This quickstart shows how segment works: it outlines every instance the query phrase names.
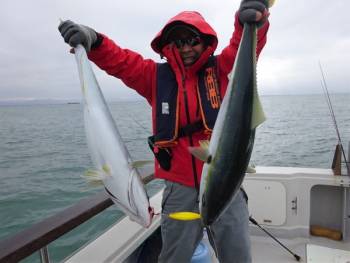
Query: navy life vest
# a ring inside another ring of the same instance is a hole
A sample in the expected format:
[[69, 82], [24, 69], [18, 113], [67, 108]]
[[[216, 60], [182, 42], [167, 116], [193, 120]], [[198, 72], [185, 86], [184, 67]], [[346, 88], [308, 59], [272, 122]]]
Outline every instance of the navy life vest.
[[[167, 147], [174, 145], [174, 144], [179, 136], [185, 136], [182, 127], [179, 127], [179, 107], [178, 84], [175, 75], [173, 71], [168, 63], [159, 63], [157, 67], [156, 107], [155, 145]], [[214, 126], [221, 103], [221, 98], [219, 80], [217, 77], [217, 72], [216, 57], [211, 56], [206, 64], [202, 67], [198, 73], [198, 79], [197, 92], [199, 100], [200, 111], [202, 116], [202, 124], [195, 123], [188, 125], [189, 130], [197, 131], [199, 129], [204, 129], [210, 133]]]

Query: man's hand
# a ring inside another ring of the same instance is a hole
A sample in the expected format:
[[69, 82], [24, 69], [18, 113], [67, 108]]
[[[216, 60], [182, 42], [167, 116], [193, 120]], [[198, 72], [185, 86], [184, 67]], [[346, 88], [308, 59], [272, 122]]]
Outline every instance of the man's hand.
[[71, 47], [75, 47], [79, 44], [83, 45], [85, 49], [87, 52], [91, 50], [92, 45], [97, 41], [97, 36], [96, 32], [92, 29], [86, 26], [77, 24], [72, 21], [68, 20], [61, 22], [58, 28], [65, 42], [69, 44]]
[[264, 24], [267, 19], [269, 15], [268, 6], [268, 0], [242, 0], [238, 11], [239, 13], [239, 20], [241, 24], [248, 23], [257, 23], [258, 27]]

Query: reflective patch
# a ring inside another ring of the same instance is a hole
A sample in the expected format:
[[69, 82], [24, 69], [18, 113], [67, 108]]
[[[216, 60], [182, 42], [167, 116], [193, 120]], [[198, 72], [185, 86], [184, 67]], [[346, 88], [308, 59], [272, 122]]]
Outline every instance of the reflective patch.
[[162, 114], [169, 114], [169, 104], [166, 102], [162, 102]]

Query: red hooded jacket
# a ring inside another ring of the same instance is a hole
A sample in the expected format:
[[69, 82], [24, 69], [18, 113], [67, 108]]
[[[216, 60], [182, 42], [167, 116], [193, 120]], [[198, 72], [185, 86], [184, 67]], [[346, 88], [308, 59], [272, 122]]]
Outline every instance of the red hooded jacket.
[[[201, 116], [198, 112], [198, 102], [196, 89], [197, 81], [197, 72], [214, 52], [218, 43], [216, 32], [211, 27], [198, 12], [185, 11], [170, 19], [164, 27], [151, 42], [151, 46], [155, 52], [166, 58], [175, 73], [178, 86], [178, 97], [180, 101], [179, 118], [179, 127], [187, 125], [184, 96], [184, 90], [186, 90], [188, 102], [191, 123], [201, 120]], [[157, 63], [150, 59], [144, 59], [141, 55], [130, 50], [121, 48], [104, 35], [100, 46], [90, 51], [88, 55], [90, 59], [99, 67], [107, 72], [107, 73], [120, 79], [129, 87], [135, 90], [142, 96], [146, 98], [148, 102], [152, 107], [153, 131], [155, 126], [155, 108], [157, 69]], [[200, 33], [211, 37], [211, 43], [194, 64], [185, 68], [183, 64], [177, 48], [171, 44], [161, 47], [160, 42], [162, 34], [167, 26], [172, 23], [178, 23], [180, 22], [191, 25], [197, 29]], [[195, 167], [192, 166], [192, 157], [188, 150], [189, 142], [189, 137], [180, 137], [172, 150], [171, 170], [167, 171], [162, 170], [156, 160], [155, 169], [155, 177], [161, 178], [179, 183], [191, 187], [195, 187], [194, 174], [194, 168], [196, 169], [197, 176], [199, 184], [203, 163], [197, 159], [195, 162]], [[221, 53], [216, 56], [217, 60], [217, 64], [220, 81], [220, 91], [223, 97], [225, 93], [228, 82], [227, 74], [231, 71], [238, 49], [242, 33], [242, 26], [238, 20], [238, 16], [236, 13], [235, 20], [235, 30], [228, 46], [223, 49]], [[268, 20], [258, 31], [257, 55], [259, 55], [266, 42], [266, 36], [269, 25]], [[208, 139], [208, 134], [203, 132], [192, 133], [192, 139], [195, 147], [199, 145], [198, 141]]]

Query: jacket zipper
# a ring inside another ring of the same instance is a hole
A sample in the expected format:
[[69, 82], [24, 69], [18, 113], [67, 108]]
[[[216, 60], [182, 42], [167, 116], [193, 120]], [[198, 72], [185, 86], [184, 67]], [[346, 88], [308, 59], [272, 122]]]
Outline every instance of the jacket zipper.
[[[180, 64], [174, 51], [173, 49], [173, 55], [177, 64], [178, 68], [180, 69], [182, 84], [182, 90], [184, 94], [185, 108], [186, 116], [186, 120], [188, 125], [191, 124], [189, 109], [188, 104], [187, 92], [185, 88], [185, 73], [182, 68]], [[196, 162], [195, 158], [191, 153], [191, 161], [193, 173], [194, 181], [197, 192], [199, 195], [199, 187], [197, 171], [196, 166]], [[194, 145], [192, 135], [189, 135], [189, 142], [191, 147], [195, 146]]]
[[[185, 79], [183, 75], [182, 77], [182, 81], [184, 97], [185, 105], [186, 116], [187, 124], [191, 124], [189, 109], [188, 102], [187, 92], [185, 88]], [[195, 158], [191, 153], [191, 158], [193, 173], [195, 183], [195, 187], [198, 193], [199, 190], [198, 175], [197, 176], [196, 162]], [[189, 142], [191, 147], [195, 146], [194, 145], [192, 136], [190, 133], [189, 138]]]

